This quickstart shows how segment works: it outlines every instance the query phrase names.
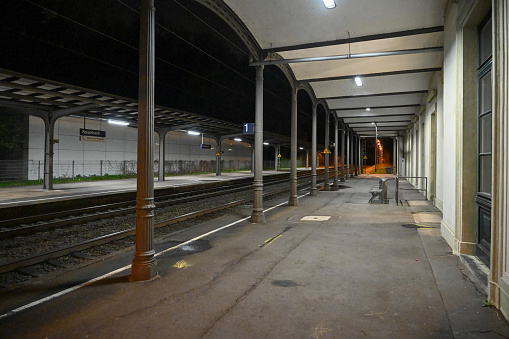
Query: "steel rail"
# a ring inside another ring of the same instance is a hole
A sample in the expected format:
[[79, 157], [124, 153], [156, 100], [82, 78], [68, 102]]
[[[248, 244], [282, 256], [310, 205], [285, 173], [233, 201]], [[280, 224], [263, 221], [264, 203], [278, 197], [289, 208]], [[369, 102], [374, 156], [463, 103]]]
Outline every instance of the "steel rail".
[[[97, 246], [105, 244], [116, 240], [120, 240], [136, 234], [135, 228], [127, 230], [121, 231], [106, 235], [74, 245], [52, 251], [47, 252], [19, 260], [0, 265], [0, 274], [28, 266], [38, 264], [53, 259]], [[220, 206], [189, 213], [180, 216], [156, 223], [153, 227], [158, 228], [163, 227], [216, 212], [243, 204], [252, 202], [252, 198], [230, 202]], [[265, 198], [274, 195], [286, 192], [289, 188], [263, 194]], [[310, 185], [309, 183], [304, 183], [299, 185], [299, 187]]]
[[[0, 231], [0, 239], [4, 239], [19, 236], [23, 236], [73, 225], [80, 223], [88, 222], [100, 219], [104, 219], [135, 212], [134, 201], [124, 202], [97, 206], [74, 210], [58, 212], [53, 214], [60, 216], [64, 214], [70, 215], [63, 220], [58, 220], [50, 221], [40, 224], [16, 228]], [[219, 195], [224, 195], [241, 191], [252, 185], [252, 182], [232, 185], [209, 188], [205, 188], [199, 191], [177, 193], [157, 198], [157, 200], [166, 199], [155, 203], [158, 208], [173, 205], [184, 203], [198, 199], [204, 199]], [[269, 186], [286, 182], [288, 179], [273, 178], [265, 182], [265, 186]], [[31, 220], [41, 216], [35, 216], [31, 217], [25, 217]], [[299, 176], [302, 177], [308, 177], [307, 173]], [[100, 212], [100, 211], [108, 208], [108, 211]], [[126, 205], [130, 207], [122, 207]], [[110, 211], [114, 208], [116, 210]], [[74, 217], [72, 215], [79, 215]]]

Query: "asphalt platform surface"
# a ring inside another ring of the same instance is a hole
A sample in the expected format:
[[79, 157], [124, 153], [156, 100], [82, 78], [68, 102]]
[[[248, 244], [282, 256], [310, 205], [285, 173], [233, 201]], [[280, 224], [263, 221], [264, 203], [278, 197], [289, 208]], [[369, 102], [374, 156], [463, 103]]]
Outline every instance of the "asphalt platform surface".
[[[307, 193], [300, 190], [299, 207], [288, 207], [284, 200], [266, 202], [266, 208], [279, 203], [283, 205], [266, 212], [266, 224], [252, 224], [247, 221], [235, 222], [250, 215], [249, 207], [210, 221], [198, 224], [184, 232], [156, 241], [158, 277], [148, 282], [129, 282], [129, 268], [55, 298], [54, 293], [128, 265], [132, 259], [132, 251], [25, 287], [0, 297], [0, 337], [5, 338], [366, 338], [509, 338], [509, 324], [497, 310], [482, 305], [487, 295], [470, 277], [468, 271], [440, 235], [440, 213], [416, 191], [404, 191], [400, 197], [401, 203], [396, 205], [393, 192], [389, 204], [368, 204], [370, 187], [378, 185], [378, 177], [362, 175], [347, 181], [339, 191], [319, 191], [317, 197], [303, 196]], [[161, 251], [231, 223], [235, 224], [170, 251]], [[51, 299], [26, 309], [19, 308], [44, 297]]]

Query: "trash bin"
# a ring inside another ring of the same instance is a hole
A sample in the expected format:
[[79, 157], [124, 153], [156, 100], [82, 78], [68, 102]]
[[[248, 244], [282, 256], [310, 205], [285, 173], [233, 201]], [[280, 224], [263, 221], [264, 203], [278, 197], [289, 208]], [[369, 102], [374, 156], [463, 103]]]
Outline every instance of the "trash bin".
[[391, 167], [386, 167], [385, 170], [386, 170], [386, 174], [391, 174], [392, 172], [392, 171]]

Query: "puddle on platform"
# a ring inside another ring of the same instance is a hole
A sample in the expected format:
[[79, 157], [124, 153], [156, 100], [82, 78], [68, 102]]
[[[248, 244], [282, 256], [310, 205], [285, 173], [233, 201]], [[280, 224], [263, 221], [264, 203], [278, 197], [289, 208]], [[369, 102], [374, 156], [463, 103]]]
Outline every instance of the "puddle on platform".
[[273, 280], [272, 282], [272, 286], [273, 285], [281, 287], [291, 287], [298, 286], [298, 285], [295, 281], [289, 280]]

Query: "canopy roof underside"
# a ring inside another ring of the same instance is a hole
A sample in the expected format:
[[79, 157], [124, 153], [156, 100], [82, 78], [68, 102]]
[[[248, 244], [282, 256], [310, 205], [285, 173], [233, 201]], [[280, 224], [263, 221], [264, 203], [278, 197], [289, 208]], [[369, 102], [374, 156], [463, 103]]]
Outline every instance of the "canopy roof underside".
[[[398, 131], [405, 130], [419, 110], [423, 96], [428, 92], [432, 73], [441, 70], [443, 59], [443, 26], [447, 0], [358, 0], [354, 1], [336, 0], [336, 9], [326, 9], [321, 0], [296, 1], [292, 0], [259, 0], [255, 1], [235, 0], [224, 0], [225, 4], [237, 15], [263, 50], [266, 57], [263, 61], [264, 65], [277, 64], [271, 60], [284, 59], [291, 69], [297, 81], [308, 82], [313, 90], [317, 100], [324, 100], [331, 111], [344, 120], [358, 135], [373, 135], [371, 122], [376, 122], [382, 135], [396, 135]], [[362, 78], [363, 87], [357, 87], [354, 80], [358, 76]]]

